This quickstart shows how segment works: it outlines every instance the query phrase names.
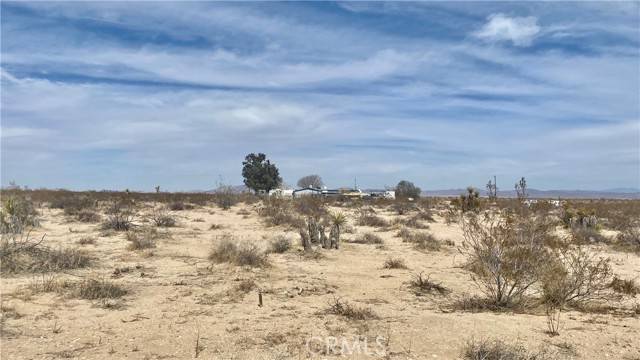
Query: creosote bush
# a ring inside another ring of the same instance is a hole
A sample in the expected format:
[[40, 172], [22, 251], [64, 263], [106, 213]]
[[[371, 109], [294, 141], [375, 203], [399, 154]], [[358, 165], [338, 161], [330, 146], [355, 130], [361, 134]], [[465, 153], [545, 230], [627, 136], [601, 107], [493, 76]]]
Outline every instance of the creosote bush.
[[556, 252], [546, 264], [542, 278], [542, 302], [548, 306], [560, 309], [570, 302], [581, 303], [593, 300], [603, 299], [606, 295], [605, 291], [611, 284], [612, 272], [609, 259], [597, 258], [581, 248], [576, 248], [568, 251]]
[[412, 231], [405, 228], [401, 228], [397, 235], [405, 242], [414, 244], [415, 248], [422, 251], [437, 251], [441, 249], [441, 242], [433, 235], [431, 233], [418, 231]]
[[472, 278], [479, 287], [492, 302], [499, 306], [509, 306], [522, 300], [526, 292], [541, 279], [542, 271], [547, 265], [549, 253], [544, 244], [544, 232], [540, 231], [539, 227], [535, 220], [530, 218], [515, 218], [506, 216], [484, 214], [479, 216], [469, 212], [463, 219], [463, 231], [464, 239], [461, 251], [468, 256], [468, 268], [472, 270]]
[[76, 215], [77, 219], [81, 222], [90, 223], [96, 223], [101, 221], [101, 218], [100, 214], [99, 214], [94, 211], [87, 209], [81, 209]]
[[144, 228], [137, 231], [131, 231], [127, 232], [127, 239], [130, 243], [127, 248], [130, 250], [140, 250], [154, 248], [156, 247], [157, 240], [160, 236], [155, 228]]

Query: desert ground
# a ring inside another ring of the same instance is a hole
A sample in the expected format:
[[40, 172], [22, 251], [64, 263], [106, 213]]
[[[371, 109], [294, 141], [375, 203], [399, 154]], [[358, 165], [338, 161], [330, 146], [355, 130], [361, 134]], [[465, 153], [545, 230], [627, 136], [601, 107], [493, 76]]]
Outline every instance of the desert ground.
[[[534, 353], [544, 352], [545, 358], [572, 359], [640, 359], [640, 295], [607, 291], [607, 297], [582, 307], [570, 306], [562, 310], [559, 334], [550, 335], [544, 308], [538, 305], [505, 309], [465, 309], [455, 305], [459, 300], [484, 294], [465, 265], [468, 256], [461, 249], [464, 239], [460, 223], [445, 221], [447, 199], [431, 206], [429, 220], [422, 220], [409, 231], [431, 233], [439, 243], [436, 248], [420, 248], [398, 236], [404, 221], [415, 215], [413, 210], [399, 215], [392, 203], [370, 204], [328, 203], [327, 213], [342, 213], [346, 217], [338, 249], [325, 249], [314, 244], [312, 251], [303, 251], [299, 231], [289, 224], [274, 225], [263, 213], [264, 201], [239, 201], [226, 210], [212, 202], [191, 205], [179, 210], [170, 210], [166, 204], [137, 200], [129, 232], [105, 229], [104, 222], [109, 216], [104, 206], [94, 208], [99, 217], [88, 222], [41, 201], [35, 205], [40, 223], [22, 234], [52, 249], [76, 248], [91, 259], [88, 264], [74, 268], [39, 272], [24, 270], [2, 272], [2, 323], [1, 354], [3, 359], [48, 359], [67, 358], [90, 359], [126, 358], [137, 359], [288, 359], [325, 358], [459, 359], [470, 342], [499, 340]], [[610, 259], [612, 274], [621, 279], [640, 279], [640, 252], [623, 251], [606, 242], [582, 245], [592, 254]], [[266, 261], [256, 266], [211, 260], [210, 251], [223, 241], [255, 244]], [[124, 289], [123, 295], [83, 298], [72, 291], [73, 285], [91, 278]], [[153, 213], [159, 208], [177, 222], [173, 227], [154, 226]], [[418, 273], [446, 291], [423, 290], [411, 285]], [[386, 224], [361, 225], [362, 206]], [[136, 248], [131, 246], [134, 234], [153, 237], [153, 245]], [[271, 250], [273, 240], [290, 241], [290, 249]], [[384, 268], [388, 259], [400, 259], [407, 268]], [[607, 240], [617, 237], [615, 230], [603, 229], [599, 231]], [[529, 296], [534, 304], [540, 294], [533, 290]], [[345, 304], [352, 312], [335, 310]], [[568, 231], [559, 226], [557, 232], [562, 235]]]

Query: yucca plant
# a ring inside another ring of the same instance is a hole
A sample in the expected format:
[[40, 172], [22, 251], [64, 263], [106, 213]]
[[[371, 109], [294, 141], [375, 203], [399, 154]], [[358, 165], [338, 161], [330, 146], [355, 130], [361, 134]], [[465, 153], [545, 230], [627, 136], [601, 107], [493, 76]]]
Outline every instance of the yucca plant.
[[333, 248], [338, 249], [339, 247], [340, 237], [341, 231], [341, 227], [346, 223], [347, 219], [344, 213], [339, 212], [329, 214], [329, 219], [331, 224], [330, 237], [329, 235], [330, 243], [329, 248]]

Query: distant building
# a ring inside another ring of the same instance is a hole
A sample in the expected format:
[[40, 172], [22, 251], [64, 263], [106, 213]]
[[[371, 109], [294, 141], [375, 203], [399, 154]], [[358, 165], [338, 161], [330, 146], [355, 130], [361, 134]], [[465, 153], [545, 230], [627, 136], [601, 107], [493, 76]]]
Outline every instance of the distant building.
[[310, 187], [306, 187], [306, 188], [297, 189], [292, 191], [292, 197], [297, 198], [295, 197], [310, 196], [321, 196], [323, 190], [315, 188]]

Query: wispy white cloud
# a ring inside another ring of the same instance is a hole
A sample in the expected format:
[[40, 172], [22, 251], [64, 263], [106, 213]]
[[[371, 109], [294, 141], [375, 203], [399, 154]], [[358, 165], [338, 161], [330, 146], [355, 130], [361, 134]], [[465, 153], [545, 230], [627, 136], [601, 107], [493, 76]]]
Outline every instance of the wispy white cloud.
[[487, 19], [487, 23], [480, 29], [474, 32], [473, 35], [481, 39], [488, 41], [509, 41], [518, 46], [529, 46], [541, 30], [537, 23], [537, 18], [532, 16], [524, 17], [510, 17], [501, 13], [490, 15]]

